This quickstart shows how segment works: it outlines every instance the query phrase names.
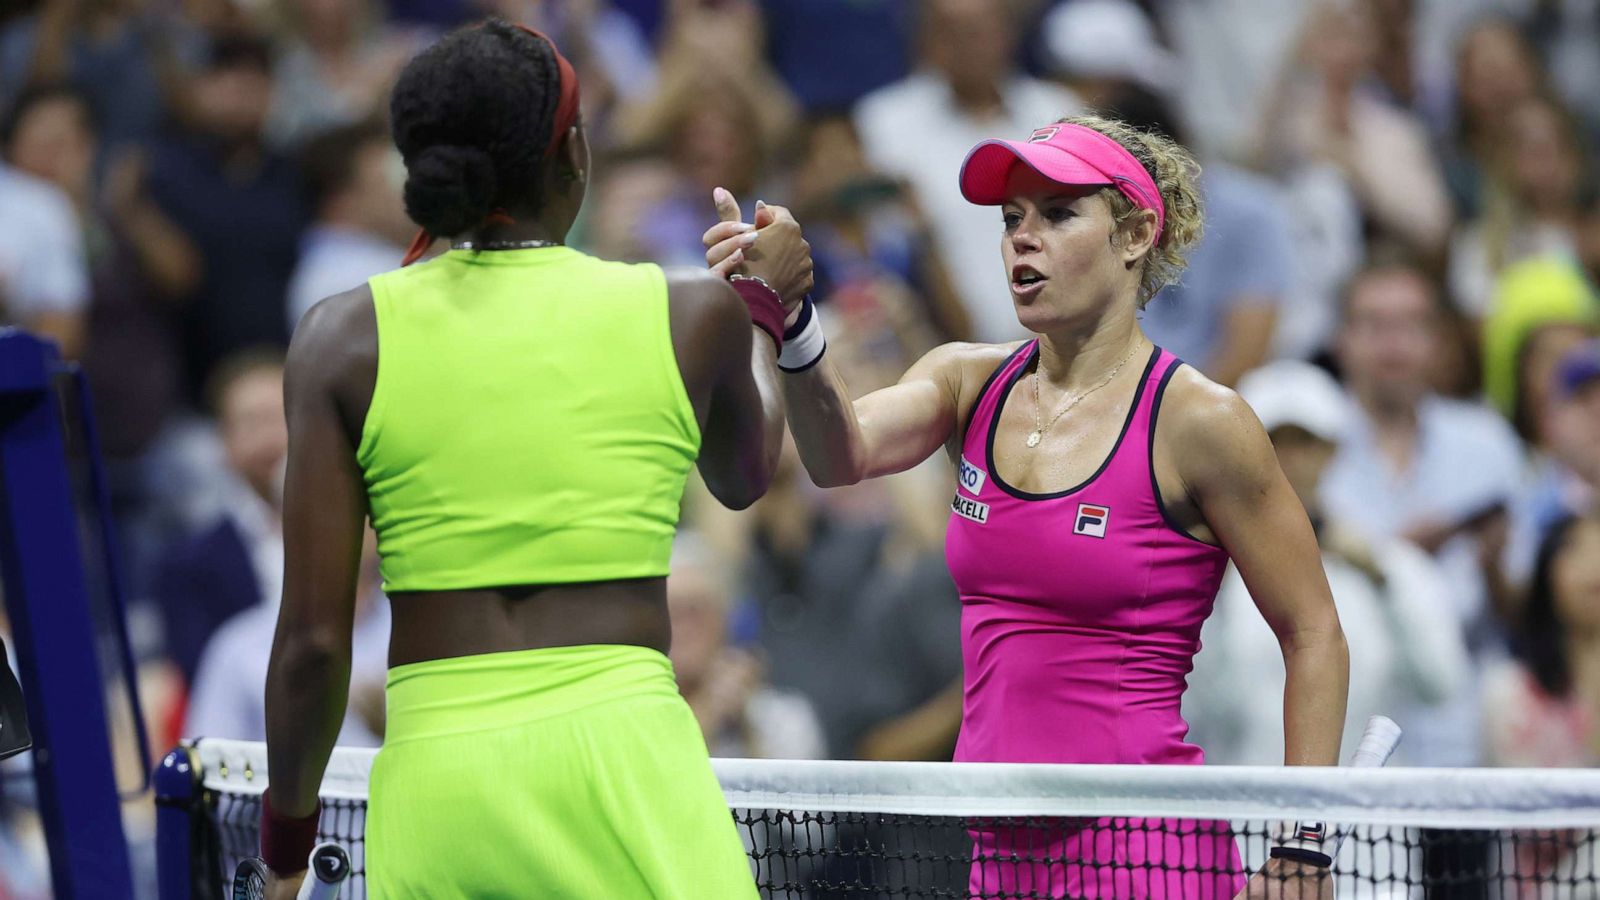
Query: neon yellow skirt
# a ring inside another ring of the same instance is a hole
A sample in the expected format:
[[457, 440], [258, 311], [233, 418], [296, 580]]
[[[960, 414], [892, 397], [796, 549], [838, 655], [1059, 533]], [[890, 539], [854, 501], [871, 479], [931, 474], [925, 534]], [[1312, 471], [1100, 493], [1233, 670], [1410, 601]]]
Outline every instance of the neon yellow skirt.
[[756, 895], [751, 869], [710, 763], [697, 723], [678, 693], [669, 660], [653, 650], [630, 646], [591, 645], [461, 657], [394, 667], [387, 678], [387, 736], [371, 772], [366, 854], [368, 895], [376, 900], [527, 898], [616, 898], [620, 900], [752, 900]]

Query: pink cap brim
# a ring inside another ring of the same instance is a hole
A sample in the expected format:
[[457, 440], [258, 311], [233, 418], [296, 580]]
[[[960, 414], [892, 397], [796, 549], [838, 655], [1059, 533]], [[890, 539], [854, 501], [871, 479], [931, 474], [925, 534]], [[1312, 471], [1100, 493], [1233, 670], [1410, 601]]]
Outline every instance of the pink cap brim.
[[990, 206], [1003, 204], [1007, 198], [1006, 185], [1013, 167], [1020, 162], [1027, 165], [1049, 180], [1066, 186], [1113, 185], [1115, 181], [1102, 171], [1071, 153], [1048, 143], [991, 140], [980, 143], [970, 151], [960, 170], [960, 185], [963, 196], [973, 204]]

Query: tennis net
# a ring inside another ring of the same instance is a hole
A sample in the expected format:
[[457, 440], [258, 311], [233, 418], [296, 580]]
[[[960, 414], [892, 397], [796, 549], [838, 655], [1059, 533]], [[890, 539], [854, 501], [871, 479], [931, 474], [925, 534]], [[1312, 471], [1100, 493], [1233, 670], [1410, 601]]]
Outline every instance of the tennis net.
[[[732, 815], [745, 844], [761, 897], [800, 900], [887, 898], [1231, 898], [1295, 822], [1319, 821], [1344, 838], [1330, 881], [1270, 896], [1361, 898], [1425, 897], [1506, 900], [1600, 898], [1600, 772], [1544, 770], [1320, 769], [714, 760]], [[170, 754], [158, 774], [162, 898], [218, 898], [240, 857], [254, 854], [266, 764], [264, 744], [204, 739]], [[340, 897], [365, 898], [364, 824], [367, 778], [375, 751], [338, 749], [323, 780], [323, 837], [346, 845], [356, 870]]]

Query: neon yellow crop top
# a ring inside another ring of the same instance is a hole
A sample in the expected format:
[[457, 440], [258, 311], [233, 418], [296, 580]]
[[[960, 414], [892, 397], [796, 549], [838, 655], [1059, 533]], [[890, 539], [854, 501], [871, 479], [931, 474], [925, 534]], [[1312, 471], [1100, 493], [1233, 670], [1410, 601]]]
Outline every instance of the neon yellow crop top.
[[687, 472], [700, 451], [700, 432], [671, 347], [666, 281], [659, 267], [606, 262], [563, 247], [487, 252], [451, 251], [432, 261], [371, 278], [379, 336], [378, 375], [357, 455], [367, 487], [386, 591], [397, 592], [624, 579], [666, 575]]

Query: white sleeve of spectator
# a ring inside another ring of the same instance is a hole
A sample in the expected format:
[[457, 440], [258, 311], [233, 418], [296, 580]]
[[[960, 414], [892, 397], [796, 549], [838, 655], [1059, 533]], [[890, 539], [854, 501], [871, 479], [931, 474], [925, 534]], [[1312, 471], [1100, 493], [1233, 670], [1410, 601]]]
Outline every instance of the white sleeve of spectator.
[[12, 211], [22, 217], [26, 227], [16, 230], [25, 237], [28, 249], [23, 254], [23, 263], [7, 283], [7, 297], [12, 315], [23, 317], [45, 313], [68, 314], [83, 312], [89, 297], [89, 279], [80, 226], [75, 212], [65, 197], [49, 186], [39, 185], [39, 192], [30, 192], [28, 212]]
[[185, 716], [184, 737], [224, 737], [243, 740], [265, 740], [265, 721], [252, 721], [254, 712], [261, 702], [251, 700], [264, 696], [265, 683], [245, 683], [256, 669], [238, 659], [238, 644], [229, 638], [230, 630], [226, 626], [215, 633], [206, 648], [196, 669]]
[[827, 756], [826, 745], [821, 724], [809, 699], [798, 693], [769, 688], [760, 691], [752, 697], [748, 712], [759, 735], [759, 750], [770, 758], [801, 759], [821, 759]]
[[1375, 549], [1376, 560], [1387, 581], [1386, 594], [1380, 602], [1392, 629], [1393, 640], [1416, 699], [1425, 704], [1438, 704], [1454, 695], [1468, 679], [1468, 657], [1460, 629], [1455, 627], [1457, 613], [1447, 595], [1448, 579], [1430, 557], [1408, 542], [1396, 540]]

